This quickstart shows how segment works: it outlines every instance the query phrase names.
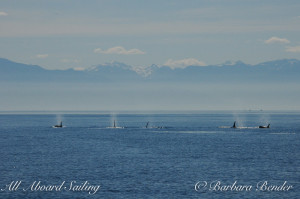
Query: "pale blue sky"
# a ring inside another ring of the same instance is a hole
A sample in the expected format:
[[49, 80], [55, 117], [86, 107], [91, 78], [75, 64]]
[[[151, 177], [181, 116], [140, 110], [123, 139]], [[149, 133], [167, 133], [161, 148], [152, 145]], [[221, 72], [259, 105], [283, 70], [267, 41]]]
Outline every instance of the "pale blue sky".
[[166, 1], [156, 0], [88, 0], [0, 0], [0, 57], [23, 63], [40, 65], [49, 69], [62, 69], [80, 67], [87, 67], [113, 61], [123, 62], [135, 66], [148, 66], [152, 64], [164, 65], [170, 59], [176, 63], [184, 63], [179, 60], [189, 59], [189, 63], [214, 64], [219, 64], [229, 60], [234, 61], [239, 60], [253, 64], [266, 61], [287, 58], [295, 58], [300, 59], [300, 1], [294, 0], [190, 0], [183, 1], [179, 0]]

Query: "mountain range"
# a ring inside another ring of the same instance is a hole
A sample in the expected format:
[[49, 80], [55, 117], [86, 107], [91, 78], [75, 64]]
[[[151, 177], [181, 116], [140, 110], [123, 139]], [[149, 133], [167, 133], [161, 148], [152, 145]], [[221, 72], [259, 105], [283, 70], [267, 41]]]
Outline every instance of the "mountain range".
[[201, 66], [191, 66], [173, 69], [167, 66], [152, 65], [148, 67], [136, 67], [116, 62], [93, 66], [84, 70], [69, 69], [65, 70], [48, 70], [36, 65], [29, 65], [15, 62], [5, 59], [0, 59], [0, 79], [1, 87], [0, 110], [14, 111], [25, 110], [68, 110], [72, 111], [77, 110], [243, 110], [253, 109], [276, 110], [300, 110], [299, 104], [300, 96], [300, 61], [295, 59], [277, 60], [254, 65], [246, 64], [240, 61], [232, 63], [228, 62], [219, 65]]
[[199, 66], [188, 66], [185, 68], [179, 68], [173, 69], [167, 66], [152, 65], [148, 67], [134, 67], [123, 63], [115, 62], [97, 65], [84, 70], [66, 69], [68, 70], [47, 70], [40, 66], [17, 63], [6, 59], [0, 58], [0, 81], [3, 82], [87, 82], [107, 83], [112, 82], [183, 82], [254, 82], [260, 83], [265, 82], [299, 82], [300, 66], [300, 60], [294, 59], [288, 59], [278, 60], [261, 63], [254, 65], [246, 64], [240, 61], [234, 62], [235, 63], [228, 62], [219, 65]]

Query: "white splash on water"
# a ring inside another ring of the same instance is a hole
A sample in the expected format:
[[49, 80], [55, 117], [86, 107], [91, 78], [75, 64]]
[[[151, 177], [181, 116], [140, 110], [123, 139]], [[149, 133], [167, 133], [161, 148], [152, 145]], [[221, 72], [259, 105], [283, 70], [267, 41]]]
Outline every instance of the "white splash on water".
[[116, 113], [111, 113], [110, 116], [111, 114], [110, 121], [111, 119], [110, 123], [111, 121], [111, 126], [109, 127], [114, 127], [114, 123], [116, 128], [118, 126], [117, 122], [117, 118]]
[[245, 118], [237, 113], [235, 111], [233, 114], [234, 121], [233, 122], [235, 121], [236, 122], [236, 126], [239, 127], [244, 127], [245, 125], [244, 124]]
[[270, 124], [271, 118], [270, 120], [270, 115], [268, 114], [263, 114], [261, 115], [260, 116], [259, 121], [261, 124], [259, 125], [263, 125], [268, 126], [266, 125]]
[[61, 114], [57, 114], [56, 117], [56, 124], [61, 124], [59, 123], [63, 121], [63, 115]]

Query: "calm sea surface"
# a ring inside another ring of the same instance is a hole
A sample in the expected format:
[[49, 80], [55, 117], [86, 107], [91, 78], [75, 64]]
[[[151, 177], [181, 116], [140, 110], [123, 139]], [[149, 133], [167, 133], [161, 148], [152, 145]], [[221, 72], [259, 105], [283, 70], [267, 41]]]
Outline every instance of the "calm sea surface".
[[[0, 183], [0, 198], [157, 198], [300, 198], [300, 113], [294, 112], [261, 112], [212, 112], [177, 114], [155, 114], [151, 113], [141, 114], [95, 114], [0, 114], [0, 147], [1, 153], [0, 170], [1, 174]], [[249, 191], [224, 190], [219, 190], [223, 186], [240, 186], [253, 186]], [[40, 189], [56, 185], [62, 185], [61, 189], [49, 191]], [[89, 194], [86, 187], [95, 188], [98, 184], [100, 188], [93, 194]], [[271, 186], [281, 186], [281, 190], [275, 191], [265, 189]], [[258, 125], [266, 125], [271, 123], [271, 129], [259, 129]], [[63, 128], [53, 128], [59, 121], [63, 121]], [[13, 190], [12, 183], [21, 182], [18, 187]], [[235, 120], [237, 124], [237, 129], [230, 128]], [[118, 128], [106, 128], [113, 126], [114, 120]], [[293, 186], [288, 190], [282, 190], [286, 186]], [[144, 128], [149, 121], [149, 128]], [[261, 186], [266, 182], [267, 186]]]

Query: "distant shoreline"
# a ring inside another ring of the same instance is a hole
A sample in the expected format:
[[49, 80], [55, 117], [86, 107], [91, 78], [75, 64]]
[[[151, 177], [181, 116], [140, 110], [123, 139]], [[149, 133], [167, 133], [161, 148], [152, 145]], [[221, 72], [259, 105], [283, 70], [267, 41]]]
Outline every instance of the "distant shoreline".
[[300, 113], [300, 110], [246, 110], [152, 110], [154, 111], [147, 110], [131, 111], [119, 110], [121, 111], [114, 110], [110, 111], [106, 110], [100, 111], [102, 110], [88, 111], [62, 111], [56, 110], [54, 111], [0, 111], [0, 115], [15, 115], [27, 115], [25, 114], [32, 115], [39, 114], [43, 115], [62, 114], [72, 114], [76, 115], [85, 114], [100, 114], [98, 115], [115, 114], [148, 114], [206, 114], [204, 113], [210, 114], [214, 113], [216, 114], [220, 113], [235, 114], [247, 114], [251, 113], [256, 114], [266, 114], [270, 113], [274, 114], [279, 113], [277, 114], [288, 113]]

